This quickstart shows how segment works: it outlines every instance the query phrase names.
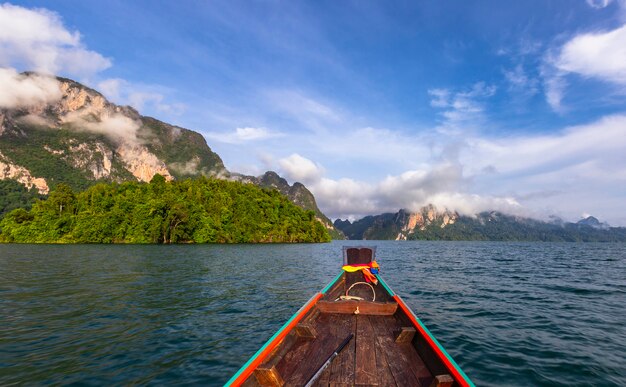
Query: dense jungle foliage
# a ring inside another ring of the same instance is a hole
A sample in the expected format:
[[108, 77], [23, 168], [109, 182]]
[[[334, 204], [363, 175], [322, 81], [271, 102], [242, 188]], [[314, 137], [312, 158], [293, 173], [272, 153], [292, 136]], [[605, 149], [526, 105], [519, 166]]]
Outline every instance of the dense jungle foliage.
[[47, 200], [36, 202], [30, 210], [20, 208], [8, 213], [0, 222], [0, 241], [23, 243], [240, 243], [275, 242], [330, 242], [328, 231], [315, 217], [315, 213], [299, 208], [275, 190], [262, 189], [252, 185], [206, 178], [168, 182], [160, 175], [156, 175], [149, 184], [133, 182], [98, 184], [76, 194], [68, 185], [59, 184], [50, 194]]
[[14, 180], [6, 179], [8, 180], [0, 180], [0, 219], [7, 213], [8, 213], [15, 209], [20, 208], [30, 209], [35, 202], [39, 199], [43, 199], [45, 197], [39, 194], [36, 188], [28, 189], [22, 184]]

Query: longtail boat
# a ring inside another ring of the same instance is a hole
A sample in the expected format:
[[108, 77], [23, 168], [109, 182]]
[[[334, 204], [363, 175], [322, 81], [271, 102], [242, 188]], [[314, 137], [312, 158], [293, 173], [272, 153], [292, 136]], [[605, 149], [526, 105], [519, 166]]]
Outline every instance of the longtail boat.
[[378, 273], [378, 265], [375, 259], [375, 247], [343, 247], [344, 262], [343, 271], [307, 302], [278, 330], [226, 384], [226, 386], [426, 386], [432, 387], [475, 386], [468, 377], [399, 296], [393, 292]]

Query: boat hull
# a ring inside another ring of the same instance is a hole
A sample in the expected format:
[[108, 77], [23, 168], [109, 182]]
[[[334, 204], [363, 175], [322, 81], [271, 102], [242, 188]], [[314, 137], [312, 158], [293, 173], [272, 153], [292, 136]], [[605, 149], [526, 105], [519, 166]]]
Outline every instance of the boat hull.
[[[276, 332], [228, 382], [226, 386], [303, 386], [317, 372], [334, 349], [351, 333], [355, 336], [321, 374], [314, 385], [321, 386], [357, 385], [372, 386], [473, 386], [472, 382], [401, 298], [377, 274], [378, 284], [363, 285], [361, 273], [350, 273], [342, 272], [321, 291], [317, 293]], [[361, 297], [363, 300], [343, 300], [339, 298], [348, 291], [351, 296]], [[377, 300], [372, 301], [374, 294]]]

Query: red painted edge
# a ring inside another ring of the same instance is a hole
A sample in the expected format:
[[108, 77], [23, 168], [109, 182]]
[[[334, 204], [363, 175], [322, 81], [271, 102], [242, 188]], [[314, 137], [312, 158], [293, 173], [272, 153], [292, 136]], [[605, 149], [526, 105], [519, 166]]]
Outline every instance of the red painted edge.
[[404, 312], [411, 321], [415, 327], [426, 340], [429, 345], [435, 352], [439, 358], [445, 365], [452, 374], [456, 382], [463, 386], [470, 386], [465, 379], [459, 372], [456, 367], [452, 364], [448, 358], [441, 350], [438, 345], [434, 342], [432, 338], [423, 328], [421, 324], [419, 324], [412, 312], [400, 297], [396, 293], [393, 297]]
[[239, 376], [238, 378], [233, 381], [232, 386], [239, 386], [245, 382], [245, 381], [262, 362], [267, 356], [270, 353], [275, 349], [286, 336], [299, 322], [304, 316], [317, 302], [323, 295], [322, 293], [318, 293], [311, 298], [293, 318], [291, 321], [253, 361], [248, 366]]

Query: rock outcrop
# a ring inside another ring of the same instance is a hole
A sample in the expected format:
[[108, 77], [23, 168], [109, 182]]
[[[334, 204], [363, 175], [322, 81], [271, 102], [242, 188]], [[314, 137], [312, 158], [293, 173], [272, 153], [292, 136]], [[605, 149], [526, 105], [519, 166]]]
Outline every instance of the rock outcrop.
[[119, 182], [131, 180], [148, 182], [158, 173], [168, 180], [206, 176], [238, 180], [277, 190], [301, 208], [314, 211], [317, 219], [338, 239], [344, 236], [334, 228], [332, 223], [319, 209], [311, 192], [301, 183], [290, 184], [272, 171], [258, 177], [231, 174], [224, 166], [220, 157], [210, 149], [204, 137], [199, 133], [141, 115], [130, 106], [119, 106], [109, 101], [99, 92], [69, 79], [43, 76], [32, 73], [22, 73], [19, 77], [37, 79], [45, 84], [48, 90], [47, 97], [29, 101], [21, 101], [19, 106], [0, 108], [0, 179], [13, 179], [29, 187], [37, 187], [40, 193], [45, 194], [58, 183], [64, 182], [76, 189], [83, 189], [98, 181]]
[[[17, 179], [18, 174], [24, 184], [36, 184], [44, 190], [43, 181], [68, 181], [68, 174], [72, 176], [69, 184], [79, 187], [88, 186], [90, 181], [122, 181], [127, 180], [150, 181], [155, 174], [162, 174], [167, 180], [202, 175], [213, 176], [227, 173], [219, 156], [210, 150], [202, 136], [197, 133], [141, 115], [131, 107], [114, 105], [98, 92], [72, 80], [63, 78], [53, 78], [59, 89], [58, 98], [34, 101], [30, 104], [24, 103], [18, 107], [0, 109], [0, 149], [3, 153], [3, 178]], [[41, 77], [32, 73], [23, 73], [24, 77]]]
[[411, 239], [417, 234], [433, 227], [444, 228], [455, 223], [459, 218], [459, 214], [455, 212], [445, 209], [441, 211], [431, 204], [422, 208], [418, 211], [401, 210], [394, 214], [390, 213], [366, 217], [353, 223], [348, 221], [336, 220], [334, 224], [336, 228], [342, 231], [350, 239], [387, 239], [404, 240]]
[[415, 233], [417, 230], [422, 231], [426, 230], [426, 228], [432, 225], [442, 228], [455, 223], [459, 216], [456, 212], [445, 210], [440, 211], [432, 205], [428, 205], [417, 212], [409, 212], [402, 210], [398, 212], [396, 223], [401, 227], [395, 239], [398, 240], [406, 240], [410, 235]]
[[7, 179], [12, 179], [17, 181], [30, 189], [34, 187], [42, 194], [46, 194], [50, 191], [46, 180], [40, 177], [33, 177], [30, 172], [25, 168], [14, 164], [7, 160], [5, 156], [0, 151], [0, 180]]

